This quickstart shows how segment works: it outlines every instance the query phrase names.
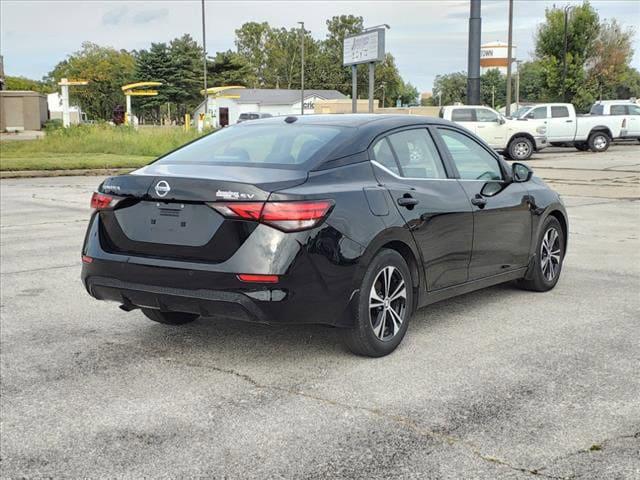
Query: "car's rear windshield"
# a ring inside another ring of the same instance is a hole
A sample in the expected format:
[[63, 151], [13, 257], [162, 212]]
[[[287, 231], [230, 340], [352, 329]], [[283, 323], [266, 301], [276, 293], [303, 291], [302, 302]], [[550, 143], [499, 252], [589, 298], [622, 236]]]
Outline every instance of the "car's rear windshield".
[[602, 115], [604, 111], [603, 105], [601, 104], [594, 104], [591, 109], [590, 112], [591, 115]]
[[321, 154], [340, 133], [346, 131], [345, 127], [306, 125], [254, 125], [243, 124], [238, 126], [228, 127], [220, 130], [187, 145], [159, 159], [158, 163], [172, 164], [179, 163], [187, 163], [256, 166], [276, 168], [302, 168], [316, 154]]

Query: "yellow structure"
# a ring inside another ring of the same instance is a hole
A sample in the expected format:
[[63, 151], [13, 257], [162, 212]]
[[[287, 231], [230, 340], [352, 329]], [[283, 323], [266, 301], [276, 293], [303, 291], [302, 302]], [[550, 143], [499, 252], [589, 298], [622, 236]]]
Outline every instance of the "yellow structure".
[[126, 97], [126, 105], [125, 124], [130, 124], [132, 115], [131, 96], [154, 96], [158, 95], [158, 91], [149, 89], [137, 90], [135, 89], [150, 87], [154, 87], [162, 85], [163, 82], [147, 81], [145, 82], [138, 82], [122, 86], [121, 88]]

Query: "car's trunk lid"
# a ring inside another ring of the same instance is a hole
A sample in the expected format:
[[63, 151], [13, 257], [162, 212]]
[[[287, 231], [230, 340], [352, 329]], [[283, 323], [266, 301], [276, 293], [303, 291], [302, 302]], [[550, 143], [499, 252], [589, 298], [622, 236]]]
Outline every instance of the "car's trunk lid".
[[101, 240], [104, 248], [111, 252], [192, 261], [222, 262], [228, 259], [244, 242], [257, 226], [256, 222], [225, 218], [206, 204], [214, 202], [240, 201], [249, 202], [265, 202], [273, 191], [305, 183], [307, 176], [307, 171], [253, 167], [223, 166], [188, 164], [179, 165], [153, 164], [130, 174], [108, 178], [100, 187], [101, 192], [125, 198], [114, 209], [101, 211]]

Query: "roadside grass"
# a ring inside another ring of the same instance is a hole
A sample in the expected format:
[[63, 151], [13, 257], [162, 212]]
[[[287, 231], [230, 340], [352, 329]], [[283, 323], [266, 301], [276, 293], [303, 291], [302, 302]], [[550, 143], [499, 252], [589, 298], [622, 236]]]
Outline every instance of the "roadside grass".
[[49, 130], [44, 138], [30, 141], [9, 141], [0, 143], [0, 171], [107, 168], [133, 168], [142, 166], [154, 159], [200, 136], [196, 131], [185, 132], [182, 128], [141, 128], [137, 131], [129, 127], [105, 125], [85, 125], [75, 126], [68, 129]]

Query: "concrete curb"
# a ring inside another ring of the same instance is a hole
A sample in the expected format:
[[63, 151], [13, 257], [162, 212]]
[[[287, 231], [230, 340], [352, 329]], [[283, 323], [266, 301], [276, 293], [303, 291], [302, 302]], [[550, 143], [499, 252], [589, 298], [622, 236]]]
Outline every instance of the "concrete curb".
[[59, 170], [32, 170], [10, 171], [0, 171], [0, 179], [21, 178], [56, 177], [63, 176], [100, 176], [119, 175], [127, 173], [134, 170], [136, 168], [115, 168], [113, 169], [81, 169]]

